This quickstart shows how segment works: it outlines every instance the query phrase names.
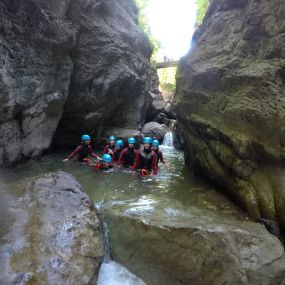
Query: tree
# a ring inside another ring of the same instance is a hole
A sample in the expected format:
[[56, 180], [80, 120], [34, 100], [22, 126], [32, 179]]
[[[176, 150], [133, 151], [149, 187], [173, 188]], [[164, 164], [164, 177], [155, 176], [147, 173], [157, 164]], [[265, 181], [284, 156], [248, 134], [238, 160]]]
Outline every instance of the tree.
[[205, 15], [209, 4], [209, 0], [196, 0], [197, 10], [197, 17], [196, 22], [199, 26], [201, 24]]
[[146, 9], [148, 5], [150, 0], [135, 0], [135, 3], [138, 9], [138, 19], [140, 28], [145, 32], [148, 37], [153, 49], [153, 52], [151, 57], [151, 61], [154, 63], [155, 63], [157, 54], [161, 46], [158, 40], [154, 38], [151, 32], [151, 30], [146, 17], [145, 14], [145, 9]]

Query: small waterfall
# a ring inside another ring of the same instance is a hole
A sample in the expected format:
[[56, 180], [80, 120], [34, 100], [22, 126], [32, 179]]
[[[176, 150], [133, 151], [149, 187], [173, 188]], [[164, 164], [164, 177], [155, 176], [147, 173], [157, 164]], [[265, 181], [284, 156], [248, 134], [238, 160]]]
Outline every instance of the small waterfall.
[[172, 132], [167, 132], [165, 135], [162, 145], [162, 146], [173, 147], [173, 136]]
[[104, 217], [103, 211], [104, 201], [101, 201], [95, 205], [96, 208], [100, 219], [101, 225], [101, 227], [103, 234], [104, 252], [103, 263], [107, 263], [110, 261], [111, 261], [110, 251], [109, 238], [109, 233], [108, 226]]
[[139, 278], [130, 272], [126, 268], [119, 264], [111, 260], [109, 240], [109, 232], [107, 223], [104, 217], [103, 211], [104, 201], [96, 204], [96, 208], [98, 212], [101, 222], [101, 227], [103, 232], [104, 246], [104, 253], [103, 262], [100, 269], [97, 284], [100, 285], [148, 285]]

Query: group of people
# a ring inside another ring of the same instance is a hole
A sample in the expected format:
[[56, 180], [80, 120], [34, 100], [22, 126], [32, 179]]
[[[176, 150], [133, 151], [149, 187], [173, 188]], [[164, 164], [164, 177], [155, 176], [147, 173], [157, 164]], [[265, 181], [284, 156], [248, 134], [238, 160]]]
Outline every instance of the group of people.
[[[91, 143], [91, 139], [89, 135], [83, 134], [81, 140], [81, 144], [65, 159], [62, 161], [67, 161], [74, 157], [77, 162], [85, 163], [91, 165], [94, 171], [110, 169], [114, 167], [120, 167], [134, 171], [143, 176], [153, 175], [157, 175], [159, 162], [160, 162], [166, 165], [163, 154], [159, 148], [159, 141], [150, 137], [144, 137], [142, 145], [139, 150], [135, 148], [136, 142], [135, 138], [128, 138], [126, 147], [124, 149], [124, 144], [123, 140], [116, 140], [115, 136], [109, 136], [108, 143], [104, 148], [102, 158], [97, 155], [93, 150], [90, 144]], [[90, 159], [88, 157], [89, 155], [95, 158], [99, 161], [97, 164], [92, 164]]]

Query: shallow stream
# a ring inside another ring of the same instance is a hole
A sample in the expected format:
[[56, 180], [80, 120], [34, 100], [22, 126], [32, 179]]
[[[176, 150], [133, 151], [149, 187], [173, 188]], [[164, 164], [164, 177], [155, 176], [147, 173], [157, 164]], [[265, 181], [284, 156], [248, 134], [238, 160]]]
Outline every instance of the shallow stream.
[[[162, 150], [167, 160], [168, 166], [160, 165], [160, 170], [157, 177], [146, 178], [142, 178], [131, 172], [122, 170], [115, 169], [107, 173], [103, 172], [93, 173], [89, 166], [79, 165], [72, 161], [65, 163], [61, 162], [67, 153], [62, 152], [56, 152], [46, 156], [36, 161], [30, 161], [11, 170], [3, 170], [1, 173], [1, 183], [5, 185], [14, 196], [19, 197], [23, 196], [24, 183], [40, 175], [50, 172], [60, 170], [68, 172], [75, 176], [94, 203], [101, 206], [119, 203], [126, 205], [131, 205], [131, 209], [137, 214], [149, 212], [154, 212], [164, 219], [171, 219], [171, 217], [176, 216], [186, 219], [190, 217], [192, 212], [198, 213], [204, 216], [212, 216], [224, 218], [242, 219], [246, 218], [242, 212], [220, 193], [216, 192], [213, 188], [200, 180], [194, 177], [188, 169], [184, 167], [183, 153], [173, 149], [172, 147], [162, 146]], [[114, 262], [110, 258], [105, 256], [105, 260], [102, 266], [99, 277], [99, 285], [119, 284], [124, 285], [146, 284], [132, 274], [125, 268]], [[9, 219], [5, 219], [6, 225], [4, 221], [0, 228], [0, 237], [9, 229]]]

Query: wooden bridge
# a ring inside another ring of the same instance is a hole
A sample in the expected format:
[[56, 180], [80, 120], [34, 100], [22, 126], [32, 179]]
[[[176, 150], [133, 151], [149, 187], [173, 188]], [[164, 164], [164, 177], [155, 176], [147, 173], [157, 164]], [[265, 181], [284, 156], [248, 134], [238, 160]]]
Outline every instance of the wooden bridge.
[[176, 67], [178, 65], [178, 61], [164, 61], [166, 62], [161, 62], [156, 64], [156, 68], [158, 69], [172, 67]]

